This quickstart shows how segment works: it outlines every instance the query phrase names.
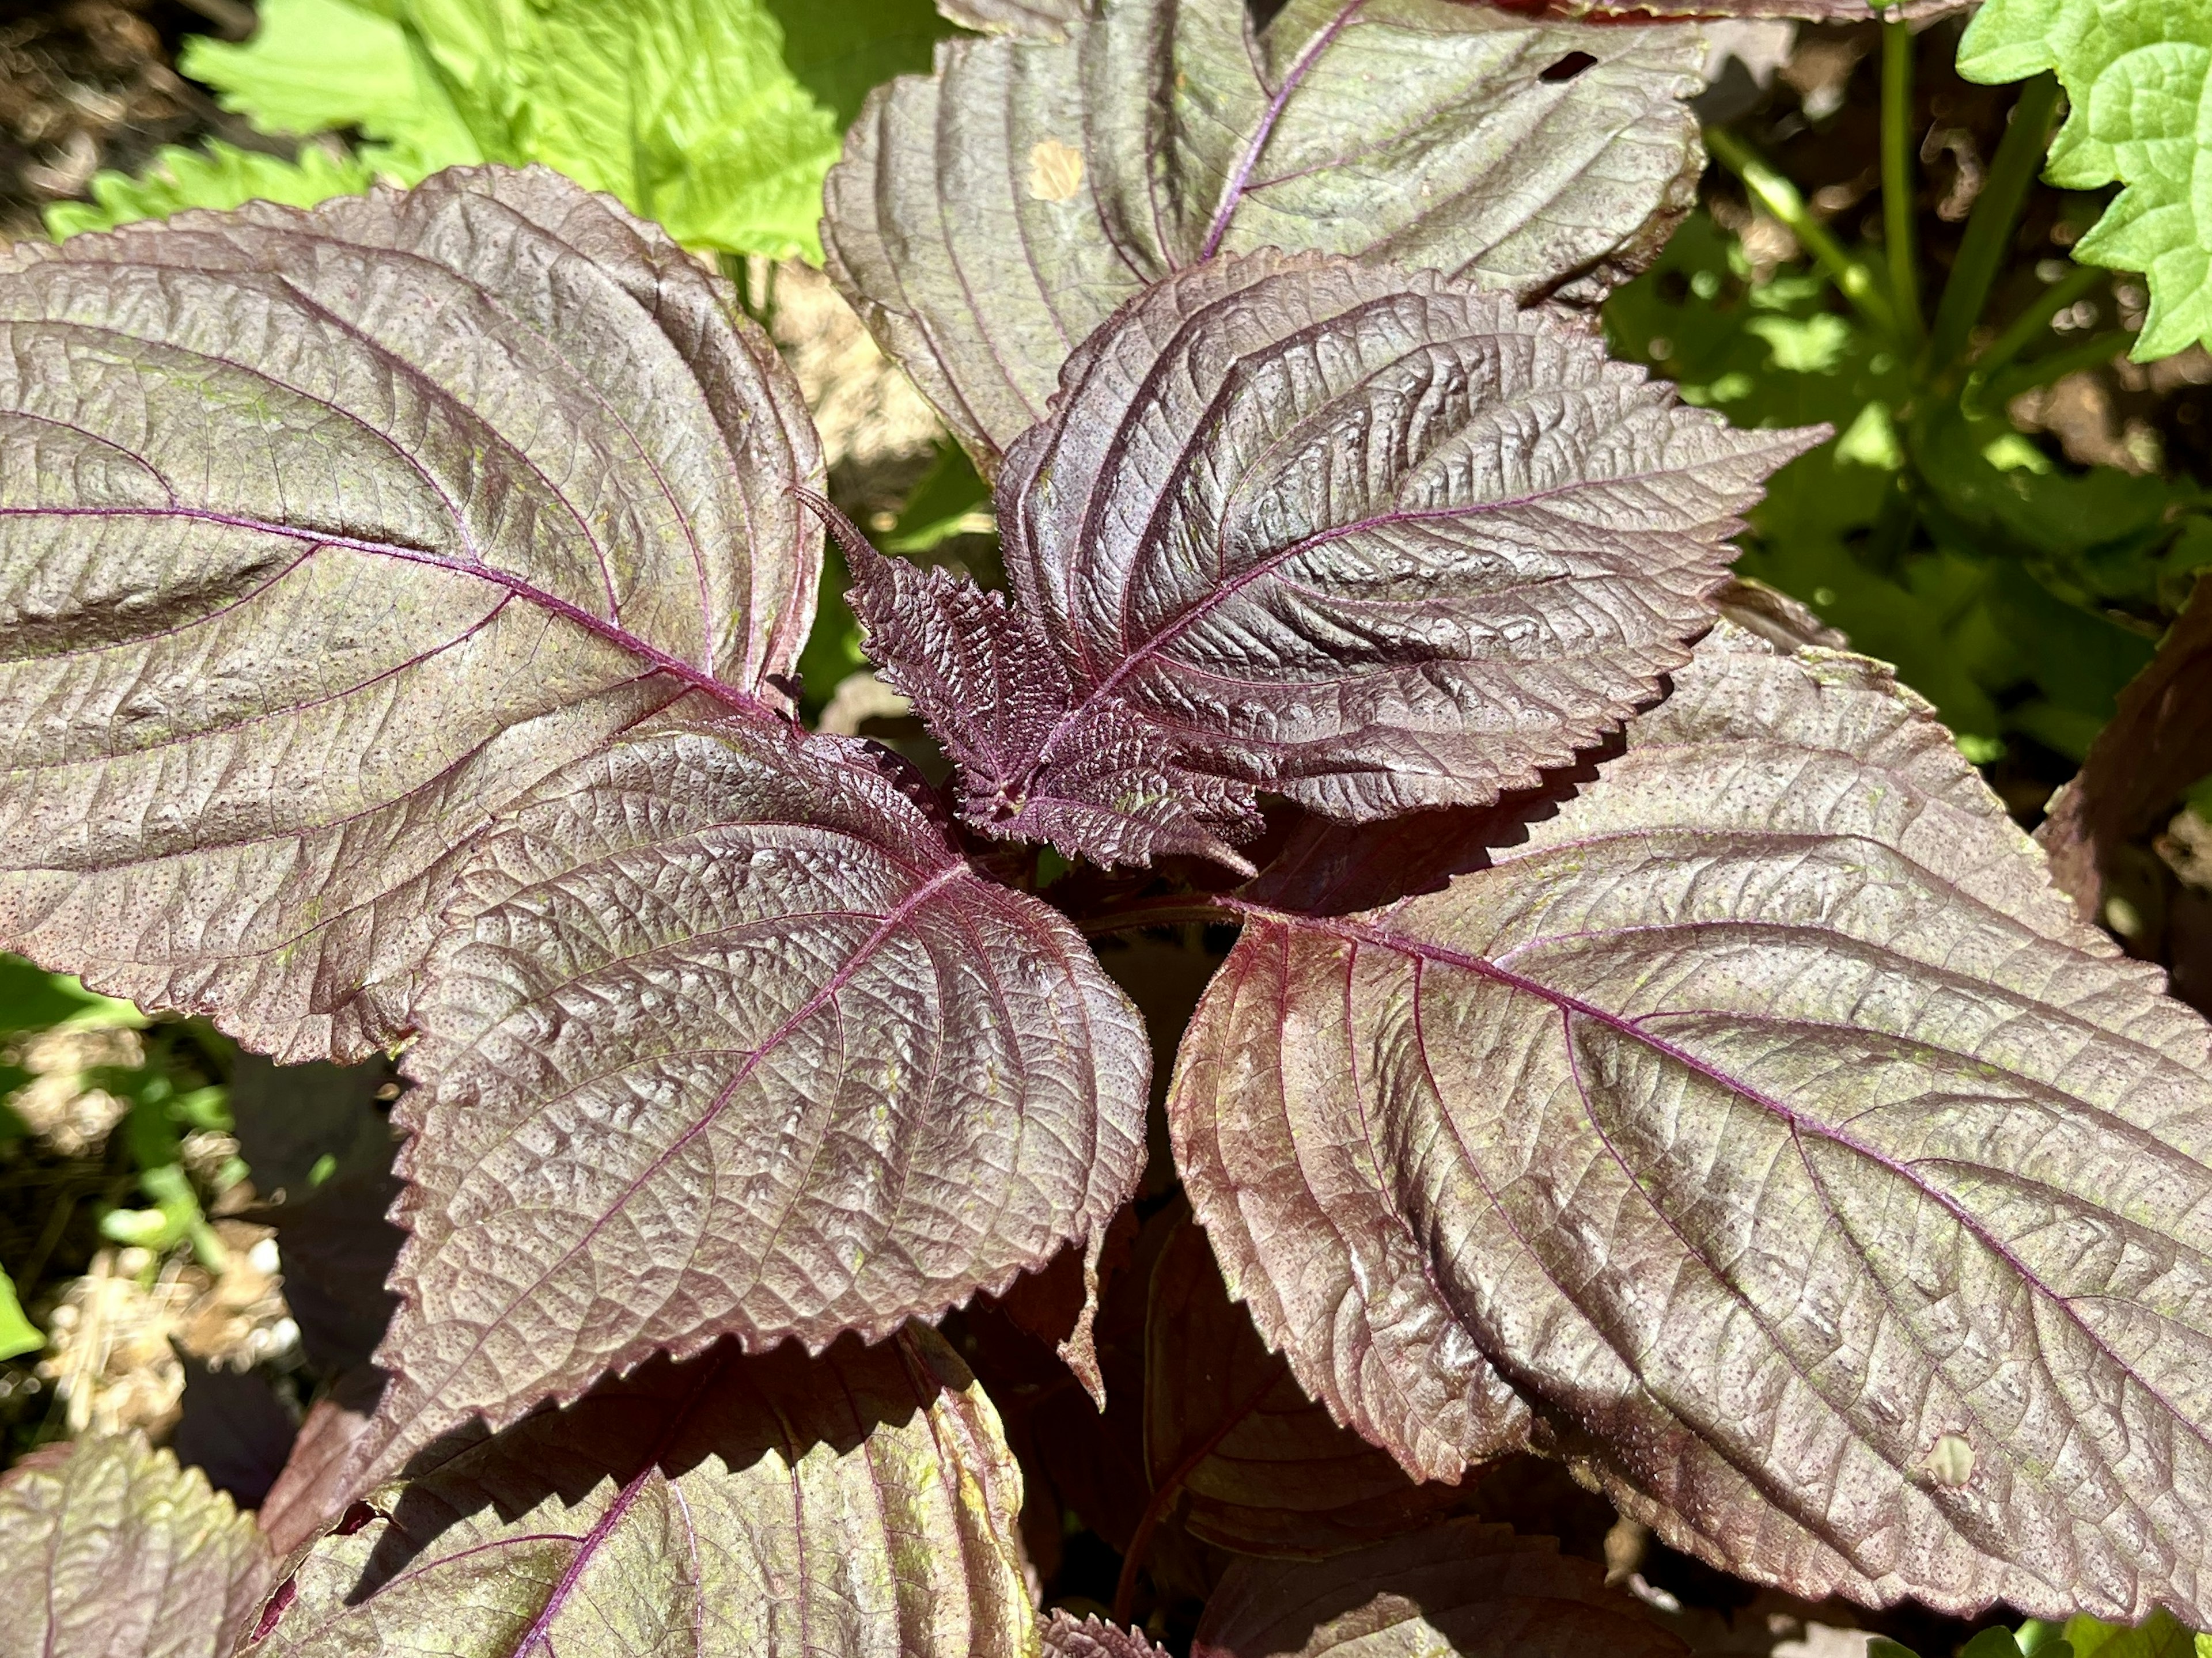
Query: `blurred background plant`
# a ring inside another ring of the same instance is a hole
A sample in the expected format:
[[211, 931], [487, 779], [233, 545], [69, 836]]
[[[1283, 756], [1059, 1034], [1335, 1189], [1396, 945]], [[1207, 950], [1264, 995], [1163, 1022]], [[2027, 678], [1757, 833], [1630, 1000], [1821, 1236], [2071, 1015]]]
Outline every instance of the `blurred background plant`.
[[[2189, 299], [2191, 246], [2146, 241], [2176, 221], [2144, 207], [2143, 134], [2052, 141], [2069, 102], [2113, 65], [2058, 54], [2085, 0], [1992, 0], [1960, 60], [1964, 24], [1717, 24], [1701, 113], [1713, 156], [1695, 208], [1654, 267], [1605, 307], [1612, 347], [1741, 425], [1831, 423], [1837, 436], [1784, 470], [1753, 518], [1738, 568], [1801, 598], [1934, 702], [2024, 826], [2034, 826], [2212, 562], [2212, 363]], [[834, 499], [888, 550], [1002, 580], [988, 488], [816, 268], [821, 181], [869, 86], [924, 69], [952, 27], [915, 0], [0, 0], [0, 241], [264, 197], [300, 205], [467, 161], [543, 161], [616, 195], [725, 270], [788, 357], [824, 437]], [[242, 1501], [257, 1503], [310, 1401], [356, 1386], [385, 1311], [392, 1071], [279, 1072], [191, 1020], [147, 1017], [16, 960], [0, 958], [0, 1460], [94, 1424], [162, 1431]], [[1876, 1628], [1931, 1655], [1957, 1648], [1969, 1627], [1907, 1607], [1881, 1614], [1789, 1602], [1672, 1555], [1563, 1479], [1508, 1465], [1471, 1499], [1604, 1561], [1701, 1651], [1855, 1653], [1823, 1645], [1823, 1622]], [[902, 698], [868, 672], [834, 548], [801, 669], [809, 721], [889, 742], [934, 772], [942, 763]], [[2102, 916], [2135, 954], [2166, 961], [2185, 898], [2212, 915], [2212, 786], [2199, 785], [2136, 847], [2138, 877]], [[2082, 1620], [1983, 1631], [1966, 1658], [2184, 1658], [2194, 1639], [2169, 1619], [2127, 1632]], [[1178, 1029], [1210, 964], [1197, 930], [1129, 941], [1105, 957], [1160, 1030]], [[1111, 1596], [1120, 1557], [1072, 1505], [1052, 1497], [1028, 1540], [1053, 1597], [1078, 1606]], [[948, 1325], [972, 1354], [997, 1315], [981, 1303]], [[1017, 1388], [1005, 1395], [1018, 1442], [1031, 1408]]]

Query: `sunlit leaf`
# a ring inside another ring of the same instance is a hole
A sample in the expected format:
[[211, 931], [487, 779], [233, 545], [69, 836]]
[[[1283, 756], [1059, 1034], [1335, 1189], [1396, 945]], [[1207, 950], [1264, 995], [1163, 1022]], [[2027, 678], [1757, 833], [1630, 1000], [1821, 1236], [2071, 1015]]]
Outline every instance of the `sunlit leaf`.
[[371, 1492], [306, 1555], [270, 1600], [257, 1658], [543, 1655], [583, 1658], [679, 1654], [698, 1658], [1030, 1658], [1038, 1638], [1013, 1533], [1021, 1487], [990, 1405], [942, 1342], [924, 1329], [870, 1350], [847, 1342], [817, 1362], [791, 1348], [748, 1359], [726, 1345], [685, 1365], [658, 1359], [557, 1412], [539, 1413], [491, 1438], [465, 1435], [432, 1449], [402, 1479]]
[[18, 1658], [227, 1658], [237, 1637], [247, 1631], [270, 1571], [269, 1552], [254, 1526], [196, 1471], [180, 1469], [168, 1450], [153, 1450], [135, 1433], [43, 1448], [0, 1475], [0, 1581], [8, 1587], [9, 1606], [0, 1623], [0, 1652]]
[[0, 265], [0, 715], [13, 739], [0, 799], [0, 943], [146, 1005], [208, 1012], [250, 1046], [290, 1059], [363, 1055], [404, 1029], [407, 984], [435, 928], [441, 860], [517, 793], [690, 689], [759, 708], [793, 662], [811, 614], [819, 542], [788, 490], [821, 477], [818, 448], [797, 388], [760, 331], [733, 319], [726, 292], [668, 240], [551, 173], [451, 172], [412, 193], [333, 201], [307, 215], [271, 206], [8, 250]]
[[202, 149], [167, 147], [158, 152], [148, 169], [136, 175], [103, 170], [88, 183], [92, 202], [58, 202], [46, 209], [46, 229], [57, 240], [84, 231], [106, 229], [142, 219], [163, 218], [193, 207], [223, 210], [259, 199], [306, 207], [335, 196], [366, 192], [375, 180], [370, 167], [356, 159], [337, 156], [318, 145], [304, 146], [294, 161], [211, 141]]
[[1820, 432], [1739, 433], [1612, 361], [1587, 332], [1462, 282], [1319, 258], [1261, 255], [1214, 262], [1152, 289], [1071, 357], [1055, 413], [1011, 450], [999, 485], [1005, 562], [1015, 600], [852, 549], [853, 604], [884, 665], [961, 768], [963, 814], [986, 834], [1039, 840], [1100, 863], [1142, 863], [1173, 852], [1237, 860], [1224, 847], [1252, 834], [1261, 786], [1331, 816], [1360, 822], [1446, 803], [1481, 803], [1567, 759], [1648, 699], [1705, 623], [1729, 554], [1724, 544], [1766, 475]]
[[[1516, 810], [1418, 830], [1430, 847], [1371, 829], [1334, 859], [1309, 851], [1256, 895], [1244, 932], [1186, 1037], [1170, 1109], [1180, 1167], [1231, 1284], [1311, 1391], [1414, 1471], [1433, 1475], [1522, 1442], [1553, 1450], [1674, 1546], [1795, 1593], [2140, 1618], [2163, 1604], [2191, 1622], [2212, 1616], [2199, 1571], [2212, 1503], [2212, 1031], [2070, 914], [2034, 851], [1935, 721], [1875, 663], [1820, 649], [1792, 654], [1723, 625], [1611, 757]], [[1363, 876], [1417, 895], [1347, 914], [1345, 895]]]
[[548, 1395], [567, 1397], [659, 1350], [693, 1353], [726, 1333], [757, 1350], [794, 1337], [817, 1350], [848, 1329], [874, 1339], [1010, 1279], [1107, 1223], [1142, 1170], [1148, 1058], [1139, 1019], [1064, 919], [969, 865], [878, 750], [736, 720], [641, 737], [551, 778], [475, 847], [456, 884], [453, 926], [433, 957], [407, 1071], [422, 1084], [399, 1102], [408, 1241], [393, 1281], [406, 1299], [378, 1360], [396, 1376], [381, 1406], [385, 1466], [473, 1412], [503, 1425]]
[[1108, 0], [1093, 21], [1070, 17], [1065, 40], [1019, 35], [949, 45], [933, 79], [903, 78], [877, 95], [854, 129], [827, 189], [826, 247], [831, 275], [988, 472], [1015, 435], [1044, 415], [1064, 358], [1127, 299], [1212, 253], [1283, 246], [1437, 267], [1524, 299], [1553, 293], [1589, 301], [1649, 260], [1689, 202], [1701, 158], [1694, 120], [1678, 100], [1698, 90], [1704, 46], [1694, 30], [1536, 23], [1451, 0], [1292, 0], [1248, 41], [1246, 9], [1236, 0]]

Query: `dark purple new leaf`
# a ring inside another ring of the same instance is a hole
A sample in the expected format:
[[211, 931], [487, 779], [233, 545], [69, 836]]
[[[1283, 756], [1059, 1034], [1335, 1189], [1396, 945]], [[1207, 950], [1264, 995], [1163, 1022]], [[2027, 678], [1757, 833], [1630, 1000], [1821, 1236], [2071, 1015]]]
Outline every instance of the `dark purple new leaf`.
[[734, 718], [641, 735], [549, 779], [471, 850], [420, 1003], [423, 1037], [404, 1062], [421, 1085], [402, 1099], [404, 1248], [392, 1281], [405, 1300], [378, 1359], [395, 1377], [380, 1411], [381, 1467], [477, 1412], [499, 1424], [660, 1350], [694, 1353], [724, 1333], [757, 1350], [794, 1337], [816, 1350], [849, 1329], [875, 1339], [1033, 1268], [1109, 1221], [1142, 1170], [1149, 1057], [1139, 1017], [1061, 916], [975, 872], [906, 790], [896, 761], [856, 743]]
[[1329, 816], [1361, 822], [1442, 804], [1484, 802], [1569, 758], [1646, 701], [1711, 620], [1734, 531], [1768, 474], [1820, 434], [1737, 431], [1607, 356], [1589, 331], [1461, 282], [1312, 256], [1261, 255], [1215, 262], [1152, 288], [1072, 356], [1053, 416], [1013, 446], [1000, 483], [1005, 558], [1017, 603], [854, 550], [855, 601], [869, 645], [961, 767], [963, 815], [985, 833], [1041, 840], [1102, 863], [1143, 863], [1171, 851], [1211, 854], [1257, 827], [1255, 790], [1268, 787]]
[[404, 1029], [413, 975], [431, 940], [449, 854], [528, 786], [696, 688], [738, 705], [775, 703], [812, 614], [819, 537], [789, 491], [822, 477], [818, 448], [796, 386], [761, 331], [734, 316], [727, 290], [663, 234], [550, 172], [456, 169], [414, 190], [335, 200], [307, 213], [265, 203], [0, 253], [0, 723], [10, 734], [9, 772], [0, 782], [0, 942], [143, 1004], [207, 1012], [251, 1046], [290, 1059], [366, 1055]]
[[1064, 1611], [1055, 1610], [1041, 1629], [1044, 1658], [1167, 1658], [1166, 1649], [1158, 1646], [1139, 1631], [1103, 1622], [1094, 1615], [1079, 1621]]
[[1447, 888], [1348, 916], [1257, 907], [1185, 1040], [1170, 1108], [1179, 1164], [1232, 1287], [1315, 1394], [1414, 1472], [1436, 1476], [1524, 1442], [1553, 1451], [1674, 1546], [1794, 1592], [1976, 1609], [2000, 1598], [2037, 1614], [2212, 1621], [2212, 1031], [2073, 915], [2029, 843], [1923, 705], [1878, 664], [1817, 647], [1792, 653], [1723, 623], [1661, 705], [1628, 724], [1623, 753], [1470, 847]]
[[167, 1450], [153, 1450], [136, 1432], [36, 1451], [0, 1476], [0, 1583], [7, 1586], [7, 1607], [0, 1620], [0, 1658], [224, 1658], [249, 1625], [270, 1573], [270, 1552], [253, 1524], [196, 1470], [181, 1469]]
[[1656, 1626], [1632, 1599], [1604, 1588], [1602, 1571], [1592, 1563], [1560, 1554], [1553, 1539], [1516, 1536], [1508, 1527], [1455, 1521], [1317, 1564], [1246, 1559], [1234, 1564], [1208, 1602], [1193, 1643], [1193, 1658], [1680, 1658], [1685, 1649], [1677, 1637]]
[[870, 1350], [848, 1340], [816, 1361], [791, 1348], [748, 1359], [727, 1345], [684, 1365], [657, 1359], [560, 1411], [538, 1413], [487, 1440], [479, 1430], [435, 1446], [401, 1479], [370, 1493], [313, 1546], [270, 1600], [255, 1657], [630, 1658], [1032, 1658], [1037, 1637], [1015, 1535], [1021, 1485], [989, 1402], [934, 1333], [921, 1329]]
[[832, 276], [988, 472], [1018, 434], [1044, 416], [1064, 358], [1130, 297], [1213, 254], [1282, 246], [1440, 268], [1525, 300], [1556, 293], [1592, 302], [1650, 260], [1692, 200], [1702, 157], [1694, 119], [1679, 100], [1699, 90], [1704, 47], [1695, 30], [1542, 23], [1450, 0], [1293, 0], [1256, 32], [1243, 0], [1104, 0], [1091, 20], [1070, 15], [1065, 37], [957, 41], [941, 47], [934, 78], [902, 77], [872, 95], [827, 185], [823, 240]]

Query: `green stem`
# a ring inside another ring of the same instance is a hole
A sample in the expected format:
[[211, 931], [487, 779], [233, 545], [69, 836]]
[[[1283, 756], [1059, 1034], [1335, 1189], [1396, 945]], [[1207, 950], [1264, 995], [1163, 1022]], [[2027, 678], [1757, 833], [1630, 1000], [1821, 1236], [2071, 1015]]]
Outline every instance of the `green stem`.
[[1913, 106], [1914, 40], [1910, 24], [1895, 21], [1883, 25], [1883, 58], [1881, 138], [1885, 238], [1891, 296], [1903, 334], [1917, 345], [1923, 328], [1915, 242], [1915, 209], [1911, 132]]
[[2054, 283], [2007, 327], [2002, 335], [1972, 360], [1972, 380], [1984, 383], [1995, 374], [2010, 363], [2046, 331], [2052, 319], [2099, 286], [2109, 274], [2098, 268], [2075, 265], [2061, 280]]
[[2075, 345], [2064, 347], [1990, 380], [1981, 395], [1985, 406], [2002, 407], [2023, 392], [2046, 386], [2077, 371], [2101, 367], [2127, 348], [2136, 337], [2131, 331], [2112, 329]]
[[1893, 338], [1898, 337], [1897, 319], [1881, 283], [1863, 264], [1850, 256], [1808, 208], [1795, 185], [1725, 129], [1715, 128], [1706, 132], [1706, 142], [1713, 155], [1741, 179], [1756, 203], [1788, 228], [1847, 297], [1875, 325]]
[[2005, 260], [2028, 194], [2041, 167], [2046, 142], [2061, 93], [2055, 76], [2048, 72], [2027, 83], [2017, 100], [1990, 173], [1972, 210], [1957, 259], [1943, 289], [1929, 342], [1929, 361], [1938, 371], [1959, 361], [1986, 305], [1996, 275]]

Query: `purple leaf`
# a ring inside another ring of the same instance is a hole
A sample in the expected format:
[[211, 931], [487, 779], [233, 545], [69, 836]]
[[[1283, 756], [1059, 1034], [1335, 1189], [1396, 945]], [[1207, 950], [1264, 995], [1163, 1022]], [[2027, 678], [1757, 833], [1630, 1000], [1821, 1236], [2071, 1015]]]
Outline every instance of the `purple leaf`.
[[181, 1469], [167, 1450], [153, 1450], [137, 1433], [85, 1440], [33, 1453], [0, 1477], [0, 1580], [9, 1594], [0, 1650], [57, 1658], [224, 1658], [248, 1625], [270, 1573], [269, 1551], [253, 1526], [196, 1470]]
[[1247, 1559], [1236, 1562], [1210, 1600], [1194, 1640], [1192, 1658], [1320, 1658], [1333, 1652], [1355, 1658], [1678, 1658], [1686, 1650], [1676, 1637], [1655, 1625], [1634, 1600], [1604, 1588], [1601, 1570], [1592, 1563], [1559, 1554], [1552, 1539], [1516, 1536], [1508, 1527], [1454, 1521], [1316, 1564]]
[[1334, 817], [1365, 822], [1426, 806], [1486, 801], [1571, 757], [1646, 701], [1710, 621], [1733, 531], [1767, 475], [1820, 434], [1735, 431], [1607, 356], [1588, 331], [1458, 282], [1317, 258], [1265, 254], [1214, 263], [1152, 289], [1071, 357], [1053, 416], [1013, 446], [1000, 484], [1005, 556], [1017, 603], [852, 548], [854, 604], [881, 662], [961, 767], [963, 815], [986, 834], [1036, 839], [1102, 863], [1144, 863], [1173, 852], [1240, 861], [1221, 847], [1259, 827], [1253, 792], [1265, 786]]
[[380, 1412], [383, 1467], [475, 1412], [501, 1426], [544, 1398], [568, 1396], [662, 1348], [684, 1356], [730, 1333], [755, 1350], [794, 1337], [816, 1350], [848, 1329], [876, 1339], [1031, 1269], [1109, 1222], [1141, 1172], [1149, 1058], [1138, 1017], [1066, 920], [1033, 899], [986, 880], [957, 854], [881, 750], [739, 718], [643, 735], [550, 778], [477, 845], [456, 881], [450, 929], [428, 967], [421, 1040], [405, 1066], [422, 1085], [399, 1101], [408, 1241], [392, 1281], [405, 1299], [378, 1361], [396, 1376]]
[[[1704, 46], [1696, 30], [1547, 24], [1444, 0], [1298, 0], [1255, 31], [1236, 0], [1105, 0], [1092, 20], [1070, 15], [1066, 39], [1008, 38], [947, 44], [933, 78], [902, 77], [872, 94], [826, 186], [823, 241], [832, 277], [988, 473], [1016, 434], [1043, 416], [1067, 354], [1144, 288], [1217, 253], [1282, 246], [1441, 268], [1524, 300], [1555, 294], [1590, 303], [1650, 261], [1692, 199], [1702, 155], [1693, 118], [1678, 100], [1700, 89]], [[1545, 72], [1578, 52], [1592, 60], [1579, 75], [1547, 78]]]
[[292, 1444], [290, 1454], [260, 1505], [256, 1518], [275, 1555], [281, 1560], [318, 1535], [343, 1512], [349, 1498], [346, 1478], [353, 1448], [368, 1430], [384, 1382], [380, 1374], [364, 1363], [338, 1378], [331, 1393], [312, 1405]]
[[815, 1361], [792, 1349], [747, 1358], [726, 1345], [684, 1365], [657, 1359], [560, 1411], [539, 1412], [494, 1436], [459, 1435], [422, 1456], [406, 1478], [370, 1493], [306, 1553], [273, 1600], [256, 1657], [441, 1654], [451, 1658], [612, 1658], [680, 1653], [693, 1658], [1029, 1658], [1037, 1640], [1014, 1533], [1021, 1487], [989, 1403], [935, 1333], [920, 1329], [870, 1350], [848, 1340]]
[[364, 1056], [399, 1033], [454, 849], [531, 784], [690, 691], [755, 709], [782, 700], [767, 682], [791, 668], [812, 613], [819, 539], [788, 491], [822, 478], [818, 448], [796, 386], [761, 331], [733, 317], [727, 290], [660, 233], [550, 172], [455, 169], [404, 195], [385, 190], [302, 212], [265, 203], [0, 253], [0, 721], [12, 734], [10, 769], [0, 789], [0, 942], [142, 1003], [210, 1014], [250, 1046], [293, 1060]]
[[1541, 17], [1650, 21], [1665, 19], [1782, 18], [1829, 23], [1873, 21], [1917, 21], [1966, 9], [1976, 0], [1481, 0], [1507, 12]]
[[1139, 1631], [1104, 1622], [1093, 1615], [1079, 1621], [1064, 1611], [1055, 1610], [1042, 1629], [1042, 1651], [1046, 1658], [1169, 1658], [1165, 1649], [1157, 1646]]
[[2033, 1613], [2140, 1619], [2161, 1605], [2197, 1625], [2210, 1621], [2212, 1375], [2212, 1032], [2073, 916], [2034, 850], [1922, 704], [1878, 664], [1820, 648], [1790, 653], [1724, 623], [1591, 782], [1543, 796], [1519, 824], [1493, 823], [1445, 889], [1340, 917], [1258, 906], [1186, 1037], [1169, 1112], [1180, 1167], [1232, 1288], [1317, 1397], [1415, 1473], [1440, 1476], [1525, 1442], [1555, 1453], [1675, 1547], [1795, 1593], [1976, 1609], [2002, 1598]]

